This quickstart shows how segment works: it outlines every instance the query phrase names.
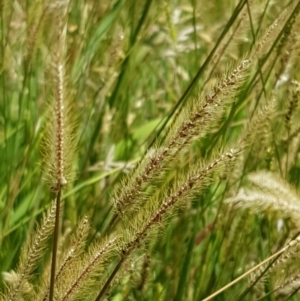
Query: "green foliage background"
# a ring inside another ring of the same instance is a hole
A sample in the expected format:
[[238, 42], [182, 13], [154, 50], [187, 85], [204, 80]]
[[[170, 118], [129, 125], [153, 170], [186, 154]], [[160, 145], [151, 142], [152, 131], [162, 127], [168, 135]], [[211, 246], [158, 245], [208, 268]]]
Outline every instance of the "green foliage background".
[[[264, 1], [128, 0], [107, 1], [75, 0], [68, 3], [66, 69], [69, 94], [74, 106], [77, 123], [78, 142], [76, 156], [72, 163], [76, 173], [75, 181], [66, 186], [63, 194], [64, 204], [62, 225], [63, 241], [76, 227], [83, 216], [88, 215], [91, 227], [86, 247], [112, 231], [109, 225], [113, 217], [111, 198], [114, 188], [145, 154], [149, 146], [161, 144], [175, 115], [210, 92], [217, 81], [226, 75], [232, 65], [247, 58], [271, 24], [277, 19], [282, 29], [267, 43], [264, 55], [259, 58], [234, 96], [233, 104], [225, 104], [223, 116], [202, 139], [197, 139], [177, 157], [170, 171], [146, 193], [152, 194], [154, 189], [163, 196], [177, 180], [199, 161], [215, 156], [219, 150], [237, 143], [251, 119], [271, 99], [276, 103], [274, 112], [268, 113], [253, 128], [240, 164], [220, 170], [213, 178], [212, 183], [185, 204], [164, 224], [161, 232], [126, 261], [111, 287], [111, 300], [201, 300], [226, 284], [285, 245], [299, 230], [288, 217], [276, 214], [267, 214], [260, 209], [255, 212], [239, 210], [223, 201], [235, 195], [249, 173], [258, 170], [271, 170], [297, 188], [299, 184], [299, 110], [297, 105], [299, 89], [299, 28], [298, 1]], [[1, 286], [4, 291], [3, 273], [16, 268], [21, 248], [54, 197], [43, 179], [41, 144], [53, 87], [49, 78], [52, 48], [55, 41], [55, 23], [51, 14], [52, 4], [47, 1], [6, 1], [1, 2], [0, 47], [0, 200]], [[263, 296], [264, 300], [298, 300], [298, 295], [270, 294], [280, 277], [276, 275], [263, 283], [258, 290], [252, 287], [247, 291], [249, 279], [245, 279], [218, 296], [214, 300], [256, 300], [256, 296]], [[39, 264], [32, 281], [39, 287], [39, 278], [50, 260], [50, 248]], [[121, 233], [127, 221], [116, 225], [114, 231]], [[112, 261], [106, 270], [111, 271], [116, 261]], [[293, 16], [292, 21], [287, 21], [289, 15]], [[93, 289], [100, 291], [100, 284]]]

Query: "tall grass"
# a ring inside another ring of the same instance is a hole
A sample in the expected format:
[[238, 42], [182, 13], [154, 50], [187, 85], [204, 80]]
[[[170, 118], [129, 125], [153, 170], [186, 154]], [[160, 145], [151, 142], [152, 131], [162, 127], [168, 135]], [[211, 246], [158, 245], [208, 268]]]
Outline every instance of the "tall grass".
[[299, 155], [299, 42], [299, 1], [181, 1], [127, 0], [105, 1], [30, 1], [0, 1], [0, 34], [1, 40], [0, 97], [1, 127], [0, 204], [1, 208], [0, 233], [1, 300], [210, 300], [298, 300], [299, 296]]

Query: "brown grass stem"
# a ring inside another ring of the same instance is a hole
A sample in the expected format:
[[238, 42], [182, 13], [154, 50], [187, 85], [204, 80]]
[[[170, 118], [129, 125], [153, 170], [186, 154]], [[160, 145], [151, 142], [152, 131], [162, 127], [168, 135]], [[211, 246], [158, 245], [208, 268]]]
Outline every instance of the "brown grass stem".
[[100, 292], [95, 300], [96, 301], [100, 301], [101, 299], [104, 295], [109, 287], [109, 286], [117, 273], [121, 267], [124, 261], [125, 261], [125, 257], [122, 257], [119, 261], [115, 268], [114, 269], [110, 276], [107, 280]]

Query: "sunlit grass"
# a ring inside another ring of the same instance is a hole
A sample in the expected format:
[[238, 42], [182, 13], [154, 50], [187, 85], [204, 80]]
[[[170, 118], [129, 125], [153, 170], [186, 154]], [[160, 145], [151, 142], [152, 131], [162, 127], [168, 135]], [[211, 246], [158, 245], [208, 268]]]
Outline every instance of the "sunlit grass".
[[[61, 226], [61, 244], [70, 245], [70, 233], [74, 233], [84, 215], [88, 217], [91, 229], [87, 238], [86, 249], [110, 234], [135, 236], [124, 232], [130, 222], [142, 225], [139, 219], [150, 217], [142, 212], [144, 199], [151, 199], [149, 213], [159, 209], [152, 199], [161, 200], [177, 192], [178, 183], [187, 183], [190, 173], [194, 176], [200, 169], [199, 162], [209, 163], [236, 146], [240, 151], [233, 164], [224, 163], [208, 183], [182, 201], [168, 220], [155, 230], [146, 245], [129, 254], [108, 288], [112, 300], [202, 300], [286, 245], [299, 231], [290, 214], [264, 212], [265, 206], [261, 205], [255, 212], [239, 210], [240, 205], [228, 201], [237, 198], [248, 183], [248, 174], [258, 170], [270, 171], [299, 190], [299, 87], [298, 62], [299, 40], [298, 1], [269, 2], [229, 1], [156, 1], [152, 0], [80, 1], [60, 2], [68, 12], [65, 25], [67, 46], [64, 61], [68, 94], [73, 102], [77, 143], [76, 154], [71, 164], [76, 174], [75, 180], [67, 184], [62, 195], [64, 202]], [[1, 287], [4, 291], [4, 273], [16, 269], [21, 249], [55, 196], [47, 185], [42, 147], [54, 86], [51, 78], [57, 26], [54, 15], [56, 7], [46, 1], [4, 1], [0, 6], [0, 56], [0, 158], [0, 243]], [[183, 144], [183, 151], [173, 152], [148, 180], [143, 174], [141, 205], [127, 211], [129, 221], [118, 218], [118, 199], [134, 179], [133, 174], [124, 182], [125, 175], [135, 169], [140, 159], [146, 162], [172, 144], [172, 136], [190, 114], [197, 111], [199, 103], [218, 93], [213, 87], [242, 63], [249, 65], [240, 81], [226, 90], [234, 97], [225, 101], [220, 97], [218, 118], [209, 119], [188, 133], [182, 131], [175, 141]], [[253, 300], [258, 296], [268, 300], [298, 300], [297, 285], [288, 285], [269, 295], [281, 280], [278, 271], [270, 271], [268, 280], [248, 289], [249, 277], [219, 295], [215, 300]], [[42, 287], [40, 275], [49, 267], [51, 259], [51, 246], [39, 263], [31, 280], [38, 287]], [[84, 300], [95, 300], [105, 282], [99, 278], [95, 289]], [[119, 260], [113, 256], [103, 279], [107, 279]], [[278, 24], [263, 45], [261, 40], [276, 19]], [[297, 268], [283, 277], [297, 280], [298, 272]], [[117, 250], [131, 249], [127, 245], [120, 243]], [[158, 147], [146, 153], [150, 145]], [[192, 142], [185, 140], [188, 135], [192, 136]], [[89, 257], [83, 257], [82, 264], [88, 261]]]

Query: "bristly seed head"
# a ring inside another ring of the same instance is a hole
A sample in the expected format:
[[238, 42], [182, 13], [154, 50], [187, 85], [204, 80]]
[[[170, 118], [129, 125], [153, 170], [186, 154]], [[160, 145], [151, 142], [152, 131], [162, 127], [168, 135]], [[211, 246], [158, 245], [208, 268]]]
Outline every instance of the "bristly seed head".
[[46, 125], [46, 132], [44, 136], [43, 151], [44, 162], [43, 167], [46, 175], [46, 179], [53, 192], [57, 192], [73, 178], [72, 168], [75, 151], [75, 133], [74, 129], [76, 121], [74, 117], [73, 107], [67, 88], [64, 62], [65, 58], [65, 42], [66, 34], [63, 29], [58, 26], [57, 39], [51, 64], [52, 65], [51, 72], [53, 96], [52, 97], [52, 102], [49, 107], [49, 114]]

